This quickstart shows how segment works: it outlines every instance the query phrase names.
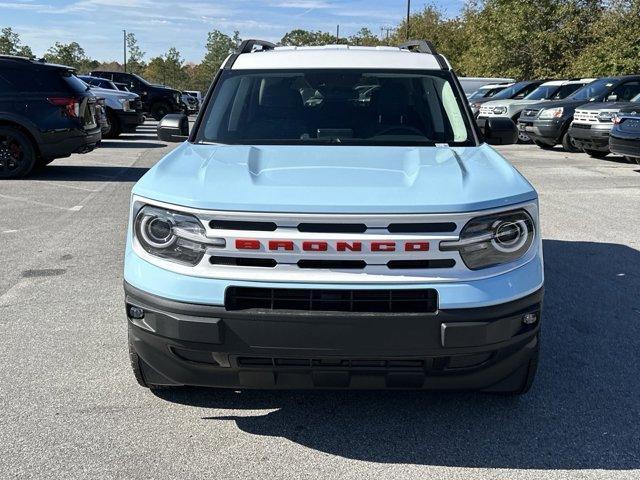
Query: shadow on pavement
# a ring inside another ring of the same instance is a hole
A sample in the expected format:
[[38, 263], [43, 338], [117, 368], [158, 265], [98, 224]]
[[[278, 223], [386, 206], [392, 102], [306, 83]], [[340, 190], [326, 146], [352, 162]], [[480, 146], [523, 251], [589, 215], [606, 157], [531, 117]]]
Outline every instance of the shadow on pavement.
[[58, 181], [92, 181], [96, 182], [103, 181], [134, 182], [140, 179], [148, 170], [148, 168], [138, 167], [105, 166], [63, 165], [56, 165], [54, 163], [36, 171], [29, 176], [29, 180]]
[[[469, 393], [373, 392], [305, 392], [231, 391], [193, 388], [157, 393], [169, 402], [217, 410], [204, 419], [234, 421], [241, 430], [256, 435], [282, 437], [315, 450], [352, 459], [377, 462], [489, 468], [549, 469], [640, 469], [640, 383], [638, 379], [640, 355], [640, 252], [626, 246], [613, 244], [548, 240], [544, 242], [546, 267], [546, 293], [544, 309], [541, 365], [532, 391], [521, 399]], [[253, 410], [272, 409], [266, 413]]]
[[[123, 138], [122, 140], [110, 141], [103, 140], [100, 144], [100, 148], [114, 148], [118, 149], [127, 148], [147, 149], [154, 148], [163, 148], [167, 146], [166, 144], [157, 142], [126, 142], [131, 139]], [[154, 137], [144, 137], [145, 140], [149, 140]]]

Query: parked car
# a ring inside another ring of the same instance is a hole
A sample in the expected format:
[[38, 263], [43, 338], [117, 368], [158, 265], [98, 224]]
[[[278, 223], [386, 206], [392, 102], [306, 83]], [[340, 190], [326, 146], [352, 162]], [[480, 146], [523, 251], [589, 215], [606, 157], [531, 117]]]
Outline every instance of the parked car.
[[[105, 99], [105, 111], [108, 121], [108, 129], [102, 133], [104, 138], [116, 138], [122, 133], [135, 132], [137, 127], [145, 121], [142, 112], [142, 103], [139, 96], [134, 93], [121, 91], [116, 88], [109, 89], [91, 85], [105, 84], [94, 77], [84, 76], [80, 76], [81, 79], [90, 86], [91, 90], [97, 95]], [[112, 82], [104, 80], [109, 83], [113, 83]]]
[[[186, 115], [167, 115], [158, 126], [159, 139], [183, 143], [148, 171], [133, 188], [124, 269], [130, 359], [136, 380], [144, 387], [191, 385], [237, 388], [367, 388], [460, 389], [522, 394], [532, 385], [538, 359], [543, 285], [542, 244], [538, 219], [538, 197], [532, 185], [489, 144], [514, 144], [518, 133], [511, 119], [488, 118], [476, 126], [450, 64], [426, 42], [411, 42], [397, 49], [317, 47], [278, 48], [267, 42], [248, 40], [225, 61], [191, 133]], [[372, 86], [370, 102], [358, 101], [362, 85]], [[309, 98], [301, 86], [318, 93]]]
[[481, 87], [467, 96], [467, 100], [471, 108], [473, 114], [477, 115], [479, 111], [480, 102], [476, 108], [475, 103], [479, 100], [487, 100], [492, 98], [499, 93], [509, 87], [513, 85], [513, 83], [500, 83], [498, 84], [491, 84], [485, 85]]
[[100, 127], [96, 119], [96, 96], [74, 74], [74, 70], [67, 66], [50, 64], [19, 57], [2, 55], [0, 59], [0, 179], [17, 178], [27, 175], [38, 165], [45, 165], [57, 158], [67, 157], [74, 153], [85, 153], [94, 149], [101, 140]]
[[486, 86], [498, 84], [506, 84], [511, 85], [516, 81], [511, 78], [502, 78], [480, 77], [460, 77], [459, 80], [465, 94], [468, 99], [469, 97], [480, 89]]
[[200, 91], [184, 91], [184, 93], [193, 97], [198, 101], [198, 106], [200, 107], [202, 104], [203, 99], [202, 94]]
[[469, 98], [469, 102], [472, 111], [476, 118], [479, 113], [481, 105], [489, 101], [497, 100], [516, 99], [523, 99], [540, 85], [546, 81], [544, 80], [531, 80], [527, 81], [523, 81], [515, 83], [503, 89], [491, 97], [475, 98], [473, 99]]
[[[575, 146], [594, 158], [604, 158], [610, 153], [609, 146], [609, 135], [613, 125], [613, 121], [619, 111], [627, 107], [638, 108], [640, 100], [640, 82], [631, 82], [621, 94], [620, 101], [614, 101], [585, 104], [576, 109], [573, 120], [569, 129], [569, 134], [573, 140]], [[638, 93], [628, 101], [624, 100], [633, 93]]]
[[529, 136], [535, 144], [544, 149], [550, 149], [560, 143], [566, 152], [579, 152], [580, 150], [574, 142], [569, 132], [570, 125], [573, 120], [574, 112], [580, 106], [592, 102], [616, 101], [630, 87], [635, 88], [640, 80], [640, 76], [619, 76], [601, 78], [589, 84], [562, 100], [531, 105], [525, 108], [518, 121], [518, 128]]
[[154, 85], [136, 74], [120, 72], [113, 72], [96, 70], [91, 72], [89, 76], [103, 78], [117, 82], [126, 84], [129, 90], [139, 95], [142, 101], [144, 112], [148, 112], [154, 119], [159, 120], [169, 113], [182, 113], [181, 95], [180, 91], [164, 86]]
[[[526, 106], [544, 101], [550, 101], [563, 99], [585, 85], [593, 81], [595, 79], [574, 79], [572, 80], [555, 80], [546, 82], [542, 84], [522, 99], [513, 99], [495, 100], [489, 101], [481, 105], [478, 118], [506, 117], [517, 123], [519, 117]], [[529, 143], [531, 140], [525, 132], [519, 131], [519, 143]]]
[[190, 95], [183, 91], [181, 98], [181, 100], [183, 111], [186, 115], [191, 115], [196, 114], [199, 110], [199, 105], [198, 100], [194, 97]]
[[613, 127], [609, 136], [609, 148], [611, 153], [624, 156], [630, 162], [634, 161], [640, 164], [640, 109], [637, 104], [633, 106], [623, 107], [613, 120]]

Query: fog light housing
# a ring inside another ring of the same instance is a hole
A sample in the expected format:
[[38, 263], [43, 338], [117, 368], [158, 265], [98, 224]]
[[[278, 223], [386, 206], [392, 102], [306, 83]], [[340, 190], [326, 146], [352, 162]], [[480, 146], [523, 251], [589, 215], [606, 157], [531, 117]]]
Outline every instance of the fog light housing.
[[523, 324], [527, 325], [531, 325], [537, 322], [539, 316], [535, 313], [528, 313], [523, 316], [522, 320]]
[[144, 318], [145, 313], [143, 309], [139, 307], [131, 306], [129, 309], [129, 314], [130, 318], [140, 320]]

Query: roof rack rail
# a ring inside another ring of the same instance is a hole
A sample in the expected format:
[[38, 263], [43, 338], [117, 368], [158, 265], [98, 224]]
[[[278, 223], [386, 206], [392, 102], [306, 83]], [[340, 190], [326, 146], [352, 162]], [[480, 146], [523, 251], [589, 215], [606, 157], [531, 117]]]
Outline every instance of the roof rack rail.
[[261, 47], [261, 51], [273, 50], [276, 46], [275, 44], [267, 41], [254, 39], [243, 40], [238, 49], [237, 53], [241, 54], [250, 53], [253, 51], [254, 47]]
[[0, 54], [0, 58], [14, 60], [27, 61], [31, 61], [31, 59], [27, 57], [22, 56], [10, 55]]
[[431, 42], [424, 40], [410, 40], [399, 45], [399, 49], [408, 50], [413, 52], [422, 53], [436, 55], [438, 54], [435, 47]]

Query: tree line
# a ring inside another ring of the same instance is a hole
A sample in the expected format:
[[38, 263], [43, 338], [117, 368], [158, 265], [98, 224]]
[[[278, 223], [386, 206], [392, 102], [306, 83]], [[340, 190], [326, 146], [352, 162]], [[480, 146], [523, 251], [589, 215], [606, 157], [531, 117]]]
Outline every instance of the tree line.
[[[285, 34], [278, 44], [286, 46], [340, 44], [371, 46], [384, 45], [397, 45], [406, 39], [428, 39], [450, 60], [459, 75], [512, 77], [518, 79], [584, 77], [640, 73], [640, 0], [488, 0], [466, 0], [461, 14], [450, 18], [434, 5], [427, 5], [410, 16], [409, 24], [404, 20], [382, 38], [365, 27], [351, 36], [338, 38], [331, 32], [295, 29]], [[241, 41], [240, 31], [229, 35], [219, 30], [212, 30], [206, 37], [205, 55], [200, 63], [187, 62], [174, 46], [165, 53], [148, 59], [132, 32], [126, 38], [128, 56], [127, 71], [139, 74], [151, 82], [165, 84], [181, 89], [206, 90], [219, 67], [229, 53], [233, 53]], [[97, 68], [123, 71], [121, 62], [99, 62], [88, 57], [84, 49], [75, 41], [67, 44], [56, 42], [44, 54], [45, 61], [73, 66], [82, 74]], [[35, 58], [30, 47], [22, 44], [20, 36], [8, 27], [0, 30], [0, 54], [18, 55]]]

